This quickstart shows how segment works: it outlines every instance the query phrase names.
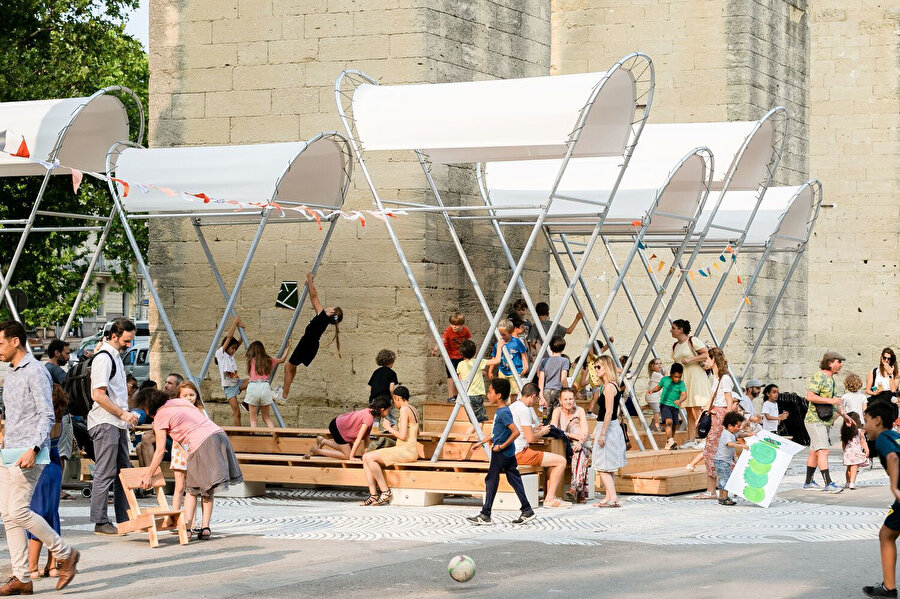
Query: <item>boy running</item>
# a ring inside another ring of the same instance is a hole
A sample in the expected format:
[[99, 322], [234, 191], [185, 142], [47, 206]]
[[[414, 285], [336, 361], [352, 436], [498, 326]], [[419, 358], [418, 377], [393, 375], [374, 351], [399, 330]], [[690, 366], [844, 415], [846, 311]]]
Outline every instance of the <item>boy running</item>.
[[879, 536], [883, 581], [877, 585], [863, 587], [863, 592], [870, 597], [897, 597], [896, 580], [896, 571], [897, 553], [896, 542], [900, 532], [900, 456], [900, 434], [892, 429], [896, 414], [896, 408], [888, 402], [875, 401], [869, 404], [865, 412], [866, 416], [865, 424], [866, 436], [869, 442], [873, 443], [881, 463], [889, 477], [889, 483], [894, 501], [879, 532]]

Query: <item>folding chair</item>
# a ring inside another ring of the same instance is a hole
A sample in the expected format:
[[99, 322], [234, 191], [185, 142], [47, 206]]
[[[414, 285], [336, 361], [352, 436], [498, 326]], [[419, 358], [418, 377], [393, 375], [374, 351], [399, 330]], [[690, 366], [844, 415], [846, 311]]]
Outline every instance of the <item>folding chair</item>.
[[184, 515], [183, 511], [171, 509], [166, 498], [164, 488], [166, 484], [161, 472], [157, 471], [152, 480], [152, 487], [156, 493], [158, 506], [142, 509], [138, 504], [134, 489], [140, 488], [141, 481], [148, 471], [148, 468], [128, 468], [121, 471], [119, 477], [129, 505], [129, 520], [117, 525], [119, 534], [124, 534], [132, 532], [148, 532], [151, 549], [159, 545], [158, 532], [162, 530], [177, 530], [180, 544], [187, 544], [189, 539], [186, 528]]

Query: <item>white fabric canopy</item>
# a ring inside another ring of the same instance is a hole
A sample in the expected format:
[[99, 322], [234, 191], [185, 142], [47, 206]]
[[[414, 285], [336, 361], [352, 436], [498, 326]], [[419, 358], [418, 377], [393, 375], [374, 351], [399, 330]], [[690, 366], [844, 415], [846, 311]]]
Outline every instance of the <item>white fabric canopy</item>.
[[[769, 118], [761, 121], [749, 121], [706, 123], [662, 124], [649, 124], [644, 127], [635, 152], [635, 158], [651, 159], [663, 162], [673, 163], [694, 147], [705, 146], [711, 149], [715, 158], [713, 189], [721, 189], [724, 181], [730, 172], [735, 171], [729, 190], [756, 190], [765, 179], [767, 166], [775, 150], [776, 137], [773, 120]], [[746, 143], [747, 147], [738, 164], [738, 155]]]
[[[664, 188], [658, 211], [688, 217], [695, 217], [707, 174], [706, 163], [698, 153], [692, 153], [675, 171], [678, 160], [667, 163], [631, 159], [611, 205], [602, 231], [609, 233], [622, 229], [633, 230], [632, 222], [643, 219], [653, 205], [659, 191]], [[485, 169], [486, 186], [492, 204], [499, 207], [546, 204], [550, 191], [549, 187], [560, 165], [560, 160], [490, 162]], [[595, 202], [609, 202], [612, 187], [620, 170], [621, 158], [587, 158], [570, 160], [558, 190], [559, 194]], [[601, 204], [554, 199], [546, 223], [558, 230], [590, 232], [604, 208]], [[688, 225], [684, 221], [657, 214], [648, 227], [648, 234], [681, 231]], [[499, 213], [512, 218], [537, 216], [539, 209], [511, 209]]]
[[[104, 172], [107, 149], [116, 141], [128, 139], [129, 131], [128, 117], [124, 106], [115, 96], [103, 94], [90, 99], [86, 97], [55, 100], [47, 100], [0, 103], [0, 129], [23, 136], [30, 153], [30, 161], [0, 153], [0, 176], [7, 177], [43, 175], [47, 169], [32, 161], [39, 160], [50, 162], [56, 157], [63, 166], [87, 171]], [[69, 169], [55, 169], [53, 174], [70, 174]], [[58, 154], [54, 156], [54, 151], [62, 138], [62, 144]]]
[[[364, 150], [422, 150], [434, 162], [448, 163], [538, 159], [565, 156], [567, 139], [575, 128], [581, 110], [589, 102], [593, 89], [607, 76], [603, 72], [543, 77], [454, 83], [388, 86], [365, 84], [358, 87], [353, 96], [353, 116]], [[619, 68], [612, 73], [598, 94], [576, 147], [576, 156], [622, 156], [635, 114], [635, 80], [630, 70]]]
[[348, 176], [345, 171], [346, 145], [343, 137], [333, 134], [312, 141], [270, 144], [146, 149], [129, 147], [120, 153], [115, 166], [115, 176], [130, 183], [130, 193], [122, 200], [127, 212], [199, 212], [241, 210], [247, 212], [259, 212], [261, 208], [216, 202], [188, 201], [179, 193], [174, 197], [153, 187], [143, 193], [139, 185], [152, 185], [190, 194], [203, 193], [211, 198], [242, 202], [267, 203], [271, 200], [296, 202], [339, 209], [343, 202], [343, 190]]
[[[749, 227], [745, 241], [741, 249], [760, 249], [772, 238], [776, 249], [782, 250], [794, 248], [808, 238], [810, 221], [815, 205], [820, 199], [811, 184], [807, 183], [800, 186], [778, 187], [769, 187], [758, 210]], [[756, 195], [753, 191], [727, 192], [716, 215], [715, 224], [741, 229], [746, 227], [756, 200]], [[719, 229], [712, 226], [704, 243], [721, 249], [721, 244], [736, 240], [740, 234]], [[702, 214], [696, 230], [701, 230], [709, 220], [711, 205]]]

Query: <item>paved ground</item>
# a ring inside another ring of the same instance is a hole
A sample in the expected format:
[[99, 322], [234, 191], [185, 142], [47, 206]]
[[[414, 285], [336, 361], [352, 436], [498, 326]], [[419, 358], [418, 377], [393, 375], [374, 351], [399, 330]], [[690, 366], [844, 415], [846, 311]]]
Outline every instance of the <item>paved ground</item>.
[[[507, 523], [514, 515], [497, 511], [493, 528], [472, 528], [463, 518], [477, 512], [477, 503], [468, 499], [429, 508], [361, 508], [358, 493], [273, 489], [265, 498], [217, 500], [214, 522], [215, 539], [182, 547], [166, 534], [161, 547], [151, 550], [143, 535], [104, 539], [91, 534], [86, 499], [62, 503], [64, 535], [84, 553], [79, 575], [65, 593], [99, 597], [155, 596], [162, 597], [344, 597], [357, 595], [432, 597], [489, 597], [560, 596], [637, 598], [656, 596], [677, 598], [736, 597], [860, 597], [859, 587], [880, 579], [875, 538], [889, 500], [882, 469], [862, 472], [859, 489], [834, 495], [801, 491], [802, 459], [796, 459], [778, 498], [767, 511], [748, 504], [729, 508], [687, 498], [626, 497], [621, 510], [600, 510], [584, 505], [565, 510], [538, 510], [538, 519], [520, 528]], [[457, 584], [447, 576], [446, 565], [451, 557], [463, 553], [473, 557], [479, 570], [470, 583]], [[4, 542], [0, 556], [0, 571], [9, 572]], [[35, 591], [51, 593], [51, 581], [38, 581]]]

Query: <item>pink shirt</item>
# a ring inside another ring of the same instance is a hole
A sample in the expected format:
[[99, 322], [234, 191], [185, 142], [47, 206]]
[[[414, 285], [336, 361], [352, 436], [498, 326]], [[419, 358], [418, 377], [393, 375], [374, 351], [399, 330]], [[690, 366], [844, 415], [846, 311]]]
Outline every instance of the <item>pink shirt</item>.
[[190, 453], [196, 451], [204, 440], [218, 432], [223, 432], [223, 429], [218, 426], [186, 399], [174, 398], [165, 403], [157, 412], [153, 422], [153, 430], [165, 430], [170, 437], [176, 442], [188, 445]]
[[370, 429], [374, 421], [374, 417], [368, 408], [364, 408], [356, 411], [342, 414], [336, 418], [336, 426], [343, 439], [351, 444], [355, 441], [359, 433], [361, 426], [365, 423]]
[[[255, 359], [251, 361], [248, 378], [250, 382], [261, 381], [267, 381], [270, 375], [259, 375], [256, 370]], [[274, 368], [276, 361], [274, 358], [271, 358], [270, 369]]]

